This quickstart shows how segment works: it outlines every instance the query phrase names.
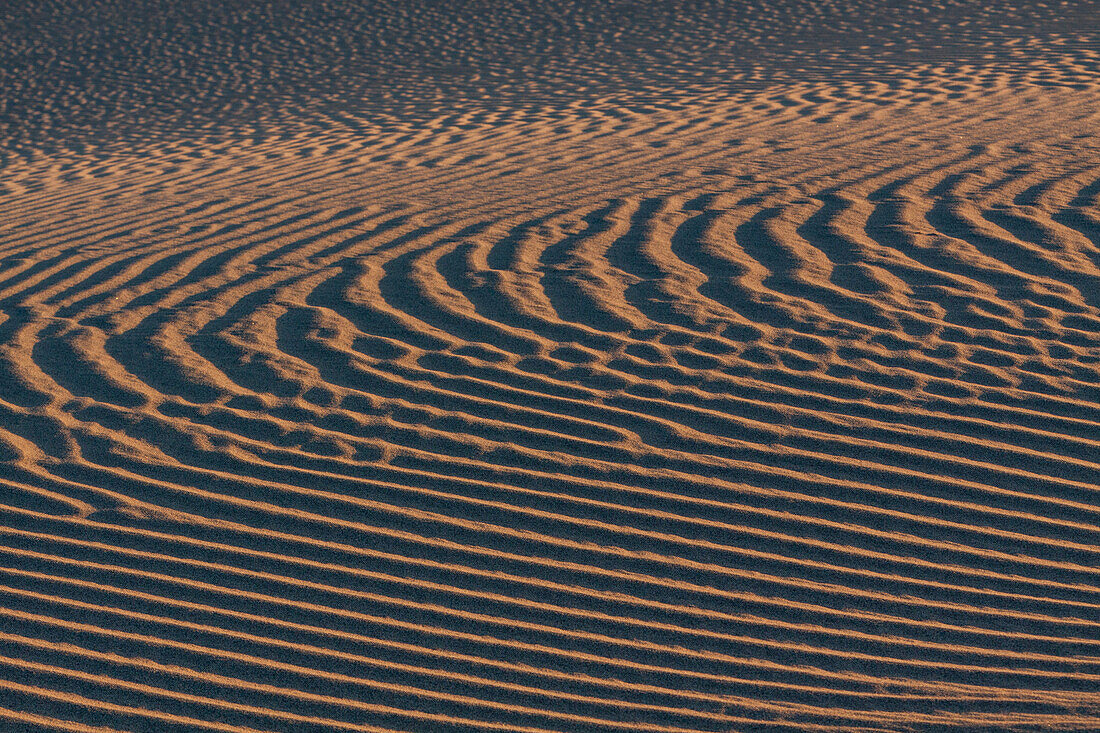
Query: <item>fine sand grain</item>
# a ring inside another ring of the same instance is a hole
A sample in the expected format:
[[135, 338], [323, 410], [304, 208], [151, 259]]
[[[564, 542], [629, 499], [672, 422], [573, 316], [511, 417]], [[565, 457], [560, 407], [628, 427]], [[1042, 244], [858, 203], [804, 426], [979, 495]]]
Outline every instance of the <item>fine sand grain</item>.
[[284, 731], [1100, 731], [1100, 15], [1094, 2], [661, 1], [11, 0], [0, 8], [0, 730], [159, 733]]

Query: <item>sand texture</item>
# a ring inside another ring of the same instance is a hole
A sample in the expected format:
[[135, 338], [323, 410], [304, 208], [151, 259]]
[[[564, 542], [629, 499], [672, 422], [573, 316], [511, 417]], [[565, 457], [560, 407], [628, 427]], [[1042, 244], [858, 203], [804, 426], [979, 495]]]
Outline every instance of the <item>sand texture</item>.
[[12, 0], [0, 8], [0, 732], [216, 732], [1099, 731], [1100, 716], [1100, 15], [1094, 2], [777, 2], [658, 1]]

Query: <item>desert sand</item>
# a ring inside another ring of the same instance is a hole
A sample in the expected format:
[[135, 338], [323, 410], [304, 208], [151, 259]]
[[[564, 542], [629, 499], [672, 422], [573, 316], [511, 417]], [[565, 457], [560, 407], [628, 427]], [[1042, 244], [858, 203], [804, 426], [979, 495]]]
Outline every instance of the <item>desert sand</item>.
[[11, 0], [0, 16], [0, 730], [159, 733], [284, 731], [1098, 731], [1100, 723], [1100, 13], [1090, 0], [904, 3], [569, 0], [301, 0]]

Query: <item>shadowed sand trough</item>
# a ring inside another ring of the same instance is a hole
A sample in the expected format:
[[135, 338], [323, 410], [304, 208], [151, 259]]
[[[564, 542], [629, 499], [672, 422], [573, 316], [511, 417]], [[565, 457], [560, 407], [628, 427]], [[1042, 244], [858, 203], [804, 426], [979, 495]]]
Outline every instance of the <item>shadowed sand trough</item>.
[[945, 3], [883, 10], [877, 3], [466, 3], [154, 3], [17, 3], [3, 11], [0, 230], [0, 731], [967, 731], [1100, 729], [1100, 59], [1090, 3]]

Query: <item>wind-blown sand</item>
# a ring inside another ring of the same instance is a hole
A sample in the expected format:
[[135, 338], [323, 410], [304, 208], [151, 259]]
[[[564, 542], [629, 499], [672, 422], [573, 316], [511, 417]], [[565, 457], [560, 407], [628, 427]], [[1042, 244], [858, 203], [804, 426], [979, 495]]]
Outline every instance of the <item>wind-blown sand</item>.
[[1100, 729], [1100, 16], [1092, 2], [809, 3], [667, 2], [200, 2], [25, 0], [0, 9], [0, 731], [971, 731]]

